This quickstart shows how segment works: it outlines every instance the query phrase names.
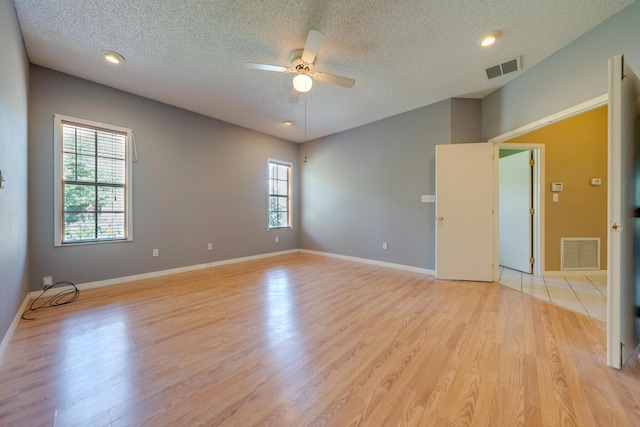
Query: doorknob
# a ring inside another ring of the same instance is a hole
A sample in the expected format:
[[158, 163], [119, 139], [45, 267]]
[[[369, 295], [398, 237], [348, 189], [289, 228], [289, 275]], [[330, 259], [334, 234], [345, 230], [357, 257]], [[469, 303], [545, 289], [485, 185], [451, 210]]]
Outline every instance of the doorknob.
[[439, 216], [435, 218], [437, 219], [435, 220], [439, 221], [443, 221], [445, 218], [443, 216]]
[[623, 228], [622, 224], [617, 223], [613, 223], [611, 227], [611, 229], [612, 231], [621, 232]]

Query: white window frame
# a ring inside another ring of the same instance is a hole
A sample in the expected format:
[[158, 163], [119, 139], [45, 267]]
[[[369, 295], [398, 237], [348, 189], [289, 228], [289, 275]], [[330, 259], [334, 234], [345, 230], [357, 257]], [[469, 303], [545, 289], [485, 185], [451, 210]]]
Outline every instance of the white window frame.
[[[293, 228], [293, 208], [292, 210], [293, 202], [292, 190], [293, 170], [293, 165], [292, 163], [275, 159], [269, 157], [267, 165], [267, 227], [268, 231], [291, 229]], [[271, 192], [269, 190], [269, 184], [271, 179], [270, 166], [273, 164], [281, 166], [285, 166], [289, 168], [287, 198], [288, 196], [288, 225], [283, 227], [270, 227], [270, 215], [271, 214], [270, 205]]]
[[[126, 242], [133, 240], [133, 211], [132, 196], [133, 192], [132, 185], [133, 141], [133, 130], [128, 128], [106, 124], [84, 119], [58, 114], [54, 114], [54, 236], [54, 247], [107, 243]], [[126, 237], [122, 239], [107, 239], [67, 242], [63, 242], [63, 229], [62, 182], [63, 178], [62, 157], [62, 122], [67, 122], [81, 126], [86, 126], [92, 128], [97, 128], [126, 134], [126, 144], [125, 195], [126, 199], [125, 203], [125, 229]]]

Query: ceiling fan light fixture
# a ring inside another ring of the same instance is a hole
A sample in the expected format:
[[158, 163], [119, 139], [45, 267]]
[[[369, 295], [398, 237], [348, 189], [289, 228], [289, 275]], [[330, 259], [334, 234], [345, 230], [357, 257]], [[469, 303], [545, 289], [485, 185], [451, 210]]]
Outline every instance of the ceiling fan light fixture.
[[115, 64], [119, 64], [125, 61], [124, 57], [121, 55], [115, 52], [111, 51], [103, 51], [103, 56], [105, 60], [111, 63]]
[[303, 93], [307, 92], [311, 89], [312, 85], [312, 80], [310, 76], [306, 74], [297, 74], [293, 79], [293, 86], [296, 91]]
[[481, 42], [481, 46], [486, 47], [493, 45], [496, 41], [501, 35], [502, 33], [499, 31], [494, 31], [482, 38]]

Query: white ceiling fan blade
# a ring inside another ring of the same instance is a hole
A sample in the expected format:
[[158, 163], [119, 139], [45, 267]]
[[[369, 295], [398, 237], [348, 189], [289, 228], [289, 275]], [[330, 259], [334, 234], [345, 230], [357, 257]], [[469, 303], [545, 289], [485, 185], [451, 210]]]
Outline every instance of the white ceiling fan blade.
[[302, 56], [302, 61], [308, 64], [313, 64], [318, 51], [324, 39], [324, 35], [320, 31], [314, 30], [310, 30], [306, 41]]
[[316, 72], [312, 74], [315, 79], [321, 81], [338, 85], [343, 87], [350, 88], [355, 85], [355, 80], [350, 78], [345, 77], [329, 73], [321, 72]]
[[288, 72], [292, 71], [289, 68], [281, 66], [271, 65], [266, 64], [248, 63], [244, 63], [244, 66], [247, 68], [266, 71], [283, 72]]
[[299, 99], [300, 95], [300, 92], [299, 92], [294, 89], [293, 88], [289, 98], [289, 103], [297, 103]]

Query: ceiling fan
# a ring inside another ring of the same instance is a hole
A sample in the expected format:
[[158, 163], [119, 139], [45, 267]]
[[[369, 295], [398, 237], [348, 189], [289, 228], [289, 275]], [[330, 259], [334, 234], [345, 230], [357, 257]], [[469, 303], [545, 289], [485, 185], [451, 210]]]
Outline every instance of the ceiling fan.
[[293, 87], [289, 102], [294, 103], [298, 101], [299, 94], [310, 90], [312, 85], [312, 79], [334, 84], [344, 87], [349, 88], [353, 87], [355, 83], [354, 79], [320, 71], [312, 72], [316, 55], [324, 39], [324, 35], [319, 31], [310, 29], [305, 45], [304, 49], [294, 50], [290, 55], [291, 66], [287, 67], [274, 65], [251, 63], [244, 63], [245, 67], [258, 70], [288, 73], [297, 73], [293, 80]]

